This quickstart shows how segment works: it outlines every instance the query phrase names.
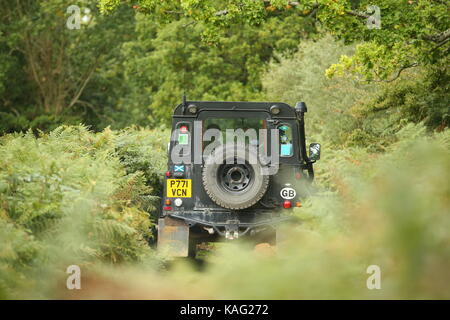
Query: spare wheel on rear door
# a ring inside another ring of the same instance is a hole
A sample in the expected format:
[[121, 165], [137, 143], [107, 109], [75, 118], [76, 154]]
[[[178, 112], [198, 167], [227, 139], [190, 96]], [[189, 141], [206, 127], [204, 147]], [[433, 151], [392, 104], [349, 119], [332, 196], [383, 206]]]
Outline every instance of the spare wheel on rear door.
[[229, 209], [238, 210], [248, 208], [257, 203], [263, 196], [267, 190], [269, 182], [269, 176], [265, 174], [262, 166], [256, 153], [249, 150], [243, 146], [225, 145], [216, 148], [212, 154], [206, 159], [202, 174], [203, 184], [206, 192], [213, 201], [220, 206]]

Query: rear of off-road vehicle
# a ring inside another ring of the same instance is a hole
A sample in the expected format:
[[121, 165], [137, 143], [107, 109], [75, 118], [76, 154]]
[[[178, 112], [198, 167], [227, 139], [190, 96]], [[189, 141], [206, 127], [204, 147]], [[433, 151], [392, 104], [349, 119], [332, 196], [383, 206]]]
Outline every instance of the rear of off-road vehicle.
[[292, 208], [301, 206], [301, 202], [308, 194], [308, 187], [313, 179], [313, 163], [320, 158], [320, 145], [311, 143], [309, 156], [306, 152], [304, 121], [306, 106], [302, 101], [293, 108], [284, 103], [262, 102], [225, 102], [185, 101], [174, 109], [171, 139], [168, 148], [168, 168], [165, 174], [165, 180], [161, 214], [158, 225], [158, 247], [174, 256], [184, 256], [193, 255], [197, 244], [225, 239], [231, 240], [243, 237], [262, 237], [270, 235], [271, 242], [275, 239], [276, 225], [289, 219]]

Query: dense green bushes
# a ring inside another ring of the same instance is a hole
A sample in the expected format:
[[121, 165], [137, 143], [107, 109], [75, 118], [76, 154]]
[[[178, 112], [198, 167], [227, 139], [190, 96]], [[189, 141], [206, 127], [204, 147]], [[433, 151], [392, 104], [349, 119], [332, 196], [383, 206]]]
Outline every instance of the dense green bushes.
[[[218, 298], [449, 298], [445, 284], [450, 258], [447, 229], [449, 206], [450, 139], [449, 130], [431, 135], [423, 125], [407, 124], [395, 134], [395, 141], [386, 147], [384, 153], [374, 154], [369, 147], [349, 147], [345, 149], [326, 149], [322, 160], [316, 165], [317, 181], [320, 193], [304, 202], [295, 212], [302, 224], [285, 227], [285, 243], [279, 246], [277, 255], [249, 250], [244, 244], [225, 246], [210, 257], [208, 268], [201, 273], [182, 266], [172, 268], [164, 277], [151, 266], [158, 260], [146, 243], [151, 238], [149, 212], [155, 212], [154, 194], [158, 194], [165, 165], [164, 152], [168, 133], [133, 128], [117, 132], [107, 129], [95, 135], [83, 127], [61, 127], [48, 134], [41, 134], [37, 139], [32, 133], [7, 135], [0, 139], [0, 241], [0, 298], [23, 297], [65, 297], [69, 293], [61, 287], [65, 280], [65, 268], [71, 264], [81, 265], [91, 278], [100, 282], [81, 291], [81, 297], [115, 297], [115, 293], [103, 286], [102, 281], [116, 284], [137, 298], [191, 298], [195, 297]], [[367, 267], [373, 264], [380, 266], [382, 271], [382, 290], [367, 290]], [[98, 267], [103, 262], [110, 264], [133, 262], [133, 267], [107, 270]], [[232, 277], [237, 270], [247, 277]]]
[[165, 167], [164, 146], [167, 138], [165, 132], [131, 129], [115, 132], [108, 129], [96, 134], [81, 126], [73, 127], [60, 127], [48, 134], [41, 134], [37, 139], [32, 133], [6, 135], [0, 139], [0, 239], [2, 245], [0, 251], [0, 289], [12, 296], [20, 285], [33, 288], [33, 281], [38, 273], [51, 271], [50, 266], [70, 261], [74, 264], [84, 264], [95, 261], [111, 262], [142, 261], [151, 255], [148, 242], [153, 236], [150, 230], [153, 222], [148, 215], [155, 212], [161, 185], [161, 173]]
[[[450, 255], [448, 230], [443, 226], [449, 225], [450, 169], [450, 136], [449, 131], [431, 136], [427, 135], [424, 127], [420, 125], [410, 125], [398, 132], [398, 142], [390, 146], [386, 153], [377, 157], [363, 150], [329, 151], [330, 155], [317, 165], [330, 175], [332, 183], [338, 191], [335, 195], [325, 194], [311, 198], [297, 213], [303, 223], [291, 230], [284, 247], [280, 246], [279, 257], [260, 257], [240, 251], [240, 256], [236, 259], [238, 248], [231, 248], [212, 269], [208, 281], [219, 284], [230, 278], [234, 270], [238, 269], [247, 275], [221, 288], [215, 297], [226, 298], [267, 298], [272, 299], [321, 298], [449, 298], [448, 288], [443, 284], [448, 278]], [[382, 275], [381, 290], [368, 290], [366, 286], [367, 267], [374, 264], [380, 266]], [[317, 180], [323, 180], [320, 172]]]
[[[90, 276], [94, 283], [80, 291], [80, 297], [156, 299], [326, 299], [382, 299], [405, 298], [413, 299], [449, 298], [448, 286], [450, 262], [450, 250], [448, 233], [450, 185], [450, 131], [430, 135], [423, 125], [409, 124], [397, 133], [397, 141], [389, 146], [384, 153], [375, 155], [364, 148], [355, 147], [344, 150], [325, 150], [324, 157], [316, 166], [318, 184], [329, 191], [319, 193], [304, 202], [302, 208], [295, 209], [295, 215], [299, 217], [300, 223], [283, 226], [282, 241], [276, 249], [264, 247], [255, 250], [243, 242], [217, 246], [217, 251], [210, 255], [205, 269], [200, 272], [184, 264], [174, 264], [167, 273], [137, 266], [118, 270], [114, 268], [96, 268]], [[366, 284], [369, 276], [367, 269], [372, 264], [381, 268], [381, 290], [369, 290]], [[63, 291], [52, 291], [51, 297], [70, 297], [71, 292]], [[121, 294], [109, 289], [111, 286], [120, 288]]]

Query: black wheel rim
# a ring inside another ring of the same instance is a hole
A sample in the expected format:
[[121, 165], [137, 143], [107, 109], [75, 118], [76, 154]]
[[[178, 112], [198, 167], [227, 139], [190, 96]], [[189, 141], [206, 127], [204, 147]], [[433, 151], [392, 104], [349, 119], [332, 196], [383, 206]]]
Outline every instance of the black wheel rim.
[[219, 167], [218, 174], [218, 178], [222, 187], [227, 191], [236, 193], [241, 192], [248, 188], [252, 181], [253, 175], [253, 170], [249, 165], [245, 164], [224, 164]]

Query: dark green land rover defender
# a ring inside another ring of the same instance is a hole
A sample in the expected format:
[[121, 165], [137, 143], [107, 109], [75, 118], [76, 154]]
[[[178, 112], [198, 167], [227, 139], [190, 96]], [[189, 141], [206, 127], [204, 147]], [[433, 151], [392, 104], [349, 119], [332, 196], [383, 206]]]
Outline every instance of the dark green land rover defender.
[[161, 212], [158, 224], [158, 248], [174, 256], [183, 256], [194, 255], [197, 244], [225, 239], [231, 240], [243, 237], [258, 237], [270, 235], [271, 242], [276, 238], [276, 225], [290, 218], [290, 208], [301, 206], [301, 201], [308, 195], [308, 187], [314, 178], [313, 163], [320, 158], [320, 145], [316, 143], [309, 144], [309, 155], [306, 150], [304, 116], [307, 110], [305, 103], [299, 101], [294, 108], [284, 103], [272, 102], [234, 102], [184, 101], [174, 109], [171, 138], [168, 148], [168, 168], [165, 174], [165, 181]]

